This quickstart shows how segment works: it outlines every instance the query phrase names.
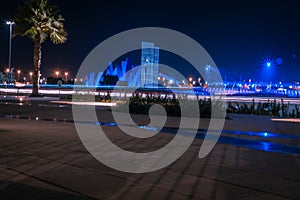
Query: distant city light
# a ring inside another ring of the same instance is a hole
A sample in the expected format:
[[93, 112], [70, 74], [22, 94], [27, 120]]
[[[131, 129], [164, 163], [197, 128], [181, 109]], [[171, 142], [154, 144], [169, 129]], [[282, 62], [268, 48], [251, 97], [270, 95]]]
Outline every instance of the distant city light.
[[17, 73], [18, 77], [17, 81], [19, 81], [19, 77], [21, 72], [21, 70], [17, 70]]
[[208, 71], [211, 69], [211, 65], [206, 65], [205, 70]]
[[284, 62], [283, 61], [282, 58], [277, 58], [276, 61], [277, 64], [280, 65]]
[[278, 57], [280, 58], [274, 57], [269, 56], [267, 57], [263, 57], [262, 60], [262, 66], [269, 68], [272, 68], [278, 66], [276, 65], [281, 65], [283, 62], [282, 58]]
[[58, 79], [59, 71], [55, 71], [56, 78]]

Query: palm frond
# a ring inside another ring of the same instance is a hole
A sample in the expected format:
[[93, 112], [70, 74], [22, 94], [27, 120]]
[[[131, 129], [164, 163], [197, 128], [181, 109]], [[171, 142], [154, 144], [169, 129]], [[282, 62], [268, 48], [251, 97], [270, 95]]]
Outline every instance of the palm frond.
[[42, 42], [44, 42], [49, 35], [51, 41], [56, 44], [60, 43], [64, 43], [67, 39], [67, 33], [64, 27], [64, 18], [59, 14], [59, 10], [55, 7], [51, 5], [49, 5], [47, 0], [26, 0], [24, 6], [18, 8], [18, 11], [15, 17], [16, 26], [15, 29], [15, 34], [23, 36], [28, 36], [32, 38], [39, 34]]

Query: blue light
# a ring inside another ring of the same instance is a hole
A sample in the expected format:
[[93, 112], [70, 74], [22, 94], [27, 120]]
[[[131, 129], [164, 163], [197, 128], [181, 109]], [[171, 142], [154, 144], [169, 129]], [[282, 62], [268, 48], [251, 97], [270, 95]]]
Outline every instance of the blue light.
[[268, 68], [273, 68], [277, 66], [278, 65], [282, 64], [282, 60], [283, 59], [279, 58], [269, 56], [267, 57], [262, 57], [262, 61], [261, 65]]
[[268, 137], [268, 132], [265, 132], [264, 135], [264, 137]]
[[283, 62], [282, 58], [277, 58], [276, 60], [276, 64], [281, 65]]
[[158, 129], [156, 127], [152, 126], [139, 126], [139, 128], [148, 130], [153, 131], [157, 131]]
[[263, 150], [268, 151], [270, 150], [270, 144], [267, 142], [262, 142], [262, 146]]
[[209, 65], [206, 65], [205, 69], [206, 71], [210, 71], [211, 67], [211, 65], [207, 64]]

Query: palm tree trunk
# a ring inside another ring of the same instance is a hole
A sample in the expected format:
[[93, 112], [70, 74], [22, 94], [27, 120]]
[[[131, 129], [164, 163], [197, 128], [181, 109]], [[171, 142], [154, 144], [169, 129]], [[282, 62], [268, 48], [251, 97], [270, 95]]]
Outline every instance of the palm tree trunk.
[[34, 65], [32, 81], [33, 83], [32, 93], [31, 96], [39, 96], [39, 80], [40, 78], [39, 74], [41, 63], [41, 39], [39, 34], [34, 37]]

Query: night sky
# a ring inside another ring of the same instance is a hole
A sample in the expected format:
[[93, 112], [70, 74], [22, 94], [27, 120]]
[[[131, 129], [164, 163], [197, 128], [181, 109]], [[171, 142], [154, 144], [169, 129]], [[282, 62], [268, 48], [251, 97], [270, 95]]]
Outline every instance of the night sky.
[[[213, 0], [185, 1], [111, 1], [89, 0], [82, 1], [58, 0], [49, 0], [50, 3], [58, 6], [66, 21], [65, 25], [69, 35], [67, 43], [59, 45], [53, 45], [49, 41], [43, 44], [42, 66], [41, 73], [48, 76], [53, 75], [54, 70], [68, 71], [74, 75], [84, 59], [90, 51], [102, 41], [113, 35], [126, 30], [134, 28], [151, 26], [169, 28], [179, 31], [193, 38], [205, 48], [214, 60], [221, 72], [223, 77], [229, 80], [252, 79], [256, 80], [264, 78], [262, 62], [263, 57], [274, 57], [282, 59], [282, 64], [276, 66], [276, 70], [273, 70], [273, 79], [283, 81], [300, 81], [300, 2], [291, 0], [278, 0], [218, 1]], [[2, 71], [8, 64], [8, 51], [9, 29], [5, 21], [13, 18], [18, 6], [22, 4], [22, 0], [10, 0], [5, 3], [1, 2], [0, 15], [1, 24], [0, 29], [0, 66]], [[31, 69], [32, 61], [33, 43], [29, 38], [17, 37], [13, 38], [12, 61], [12, 66], [23, 71]], [[173, 63], [178, 68], [181, 63]], [[187, 70], [186, 74], [192, 73]]]

